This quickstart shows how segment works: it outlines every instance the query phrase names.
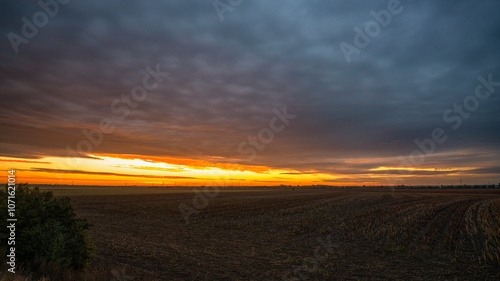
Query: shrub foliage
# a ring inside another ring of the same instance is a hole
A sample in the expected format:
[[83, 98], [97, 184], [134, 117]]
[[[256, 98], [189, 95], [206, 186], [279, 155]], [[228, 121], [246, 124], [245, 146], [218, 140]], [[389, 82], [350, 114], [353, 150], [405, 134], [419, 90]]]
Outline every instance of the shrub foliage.
[[[35, 271], [43, 264], [49, 264], [63, 268], [81, 271], [94, 253], [86, 231], [90, 226], [86, 219], [78, 218], [68, 198], [55, 198], [52, 192], [42, 192], [36, 187], [31, 187], [27, 184], [17, 184], [15, 198], [16, 207], [15, 212], [17, 220], [16, 225], [16, 262]], [[7, 220], [7, 184], [4, 190], [0, 190], [0, 220], [5, 224]], [[2, 252], [6, 252], [7, 242], [2, 241]]]

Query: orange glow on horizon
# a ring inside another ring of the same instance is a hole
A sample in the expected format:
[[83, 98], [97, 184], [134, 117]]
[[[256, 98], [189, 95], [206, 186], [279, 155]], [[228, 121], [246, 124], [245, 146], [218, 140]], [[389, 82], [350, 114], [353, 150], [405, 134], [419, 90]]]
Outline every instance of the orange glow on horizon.
[[[456, 168], [424, 168], [406, 167], [379, 167], [371, 169], [368, 171], [383, 171], [394, 170], [413, 171], [447, 171], [451, 172], [458, 171]], [[460, 168], [460, 170], [467, 170], [472, 169], [474, 168]]]
[[303, 185], [322, 184], [321, 178], [335, 178], [330, 175], [320, 174], [301, 174], [294, 170], [280, 170], [267, 167], [218, 162], [214, 163], [204, 160], [138, 156], [134, 155], [103, 155], [93, 154], [88, 158], [79, 158], [80, 164], [75, 167], [69, 165], [64, 157], [47, 157], [40, 161], [35, 161], [2, 157], [0, 161], [0, 168], [4, 170], [15, 169], [20, 182], [28, 182], [36, 184], [72, 184], [76, 183], [80, 185], [201, 185], [207, 184], [228, 185], [282, 185], [299, 184]]
[[[451, 180], [455, 180], [463, 176], [475, 177], [468, 172], [478, 167], [441, 168], [393, 167], [382, 166], [352, 174], [326, 173], [311, 171], [300, 171], [288, 169], [279, 169], [263, 166], [255, 166], [248, 164], [230, 163], [234, 160], [214, 157], [205, 160], [199, 159], [185, 159], [170, 157], [162, 157], [135, 155], [93, 154], [86, 158], [77, 158], [79, 165], [72, 164], [76, 160], [62, 157], [45, 157], [38, 159], [22, 159], [7, 157], [0, 157], [0, 170], [5, 171], [15, 168], [19, 182], [27, 182], [35, 184], [122, 185], [136, 185], [141, 186], [156, 185], [175, 186], [226, 185], [260, 186], [295, 185], [330, 185], [334, 186], [373, 185], [391, 185], [383, 171], [390, 171], [390, 175], [406, 183], [410, 181], [422, 181], [435, 182], [433, 172], [446, 173]], [[360, 163], [374, 162], [374, 159], [353, 159], [352, 161]], [[399, 173], [395, 171], [408, 171], [408, 173]]]

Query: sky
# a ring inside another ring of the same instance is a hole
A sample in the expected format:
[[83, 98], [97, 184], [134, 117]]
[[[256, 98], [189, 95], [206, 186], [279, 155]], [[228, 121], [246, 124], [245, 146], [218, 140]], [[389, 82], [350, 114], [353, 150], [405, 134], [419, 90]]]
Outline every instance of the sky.
[[500, 33], [499, 2], [494, 0], [464, 1], [412, 1], [408, 0], [346, 1], [276, 1], [256, 0], [174, 1], [170, 0], [128, 1], [98, 1], [64, 0], [21, 1], [7, 0], [0, 3], [0, 168], [6, 179], [8, 170], [15, 169], [18, 181], [42, 184], [157, 185], [419, 185], [500, 184]]

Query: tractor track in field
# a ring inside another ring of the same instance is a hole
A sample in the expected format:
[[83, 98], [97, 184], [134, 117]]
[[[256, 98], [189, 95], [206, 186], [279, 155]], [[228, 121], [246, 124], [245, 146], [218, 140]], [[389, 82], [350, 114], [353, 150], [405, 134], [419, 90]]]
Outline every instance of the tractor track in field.
[[497, 225], [500, 229], [500, 222], [499, 218], [496, 217], [492, 209], [492, 205], [499, 201], [500, 199], [493, 199], [495, 200], [491, 200], [488, 206], [488, 210], [493, 220]]
[[[331, 243], [340, 243], [324, 262], [319, 262], [317, 272], [303, 272], [313, 280], [451, 280], [493, 280], [498, 277], [498, 262], [480, 259], [485, 246], [494, 247], [488, 254], [498, 253], [498, 244], [493, 240], [496, 229], [500, 230], [499, 219], [499, 207], [500, 193], [489, 190], [483, 194], [478, 191], [446, 190], [397, 190], [393, 197], [390, 191], [306, 190], [293, 190], [235, 193], [223, 193], [209, 200], [208, 206], [192, 217], [190, 225], [185, 224], [178, 209], [180, 203], [190, 204], [193, 199], [193, 192], [176, 195], [145, 195], [137, 198], [130, 196], [74, 197], [79, 215], [87, 216], [95, 226], [91, 229], [91, 238], [96, 240], [98, 260], [105, 266], [125, 265], [148, 276], [170, 276], [178, 280], [280, 280], [287, 271], [302, 267], [303, 263], [314, 256], [316, 247], [321, 246], [317, 238], [324, 240], [332, 233], [337, 233]], [[483, 221], [488, 222], [482, 237], [475, 230], [486, 226]], [[476, 252], [471, 242], [463, 239], [475, 239]], [[464, 252], [453, 252], [453, 245]], [[425, 253], [423, 245], [432, 251]], [[486, 244], [478, 241], [487, 239]]]
[[441, 213], [440, 218], [444, 218], [444, 222], [439, 229], [438, 236], [431, 243], [430, 248], [433, 253], [446, 253], [451, 250], [446, 247], [446, 236], [449, 235], [450, 229], [452, 224], [455, 217], [459, 217], [462, 219], [466, 211], [466, 206], [460, 213], [456, 213], [462, 205], [467, 205], [471, 202], [476, 201], [473, 199], [466, 199], [464, 200], [455, 202], [451, 207], [454, 208], [449, 208], [445, 210]]
[[[425, 217], [429, 217], [431, 218], [427, 219], [425, 224], [411, 237], [409, 245], [408, 244], [409, 248], [416, 248], [417, 245], [422, 244], [418, 242], [423, 238], [425, 241], [425, 234], [428, 232], [429, 228], [435, 224], [439, 217], [445, 211], [453, 206], [453, 204], [449, 202], [441, 202], [443, 203], [438, 203], [434, 205], [433, 204], [433, 208], [438, 208], [437, 210], [433, 210], [432, 213], [424, 215]], [[442, 207], [438, 205], [446, 205]]]
[[478, 202], [475, 206], [473, 214], [473, 221], [476, 227], [477, 233], [477, 241], [474, 241], [475, 239], [473, 238], [473, 243], [476, 249], [477, 249], [475, 243], [476, 242], [480, 245], [482, 245], [484, 242], [484, 235], [482, 227], [480, 222], [478, 218], [479, 208], [484, 204], [484, 200]]

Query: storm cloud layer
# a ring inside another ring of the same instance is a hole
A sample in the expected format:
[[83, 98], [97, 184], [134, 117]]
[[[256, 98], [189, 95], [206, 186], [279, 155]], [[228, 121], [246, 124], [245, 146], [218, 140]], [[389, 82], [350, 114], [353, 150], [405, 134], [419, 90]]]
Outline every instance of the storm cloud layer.
[[[32, 38], [12, 44], [12, 33], [23, 37], [23, 16], [32, 23], [34, 14], [44, 9], [34, 1], [11, 1], [2, 2], [0, 22], [2, 36], [0, 73], [0, 156], [26, 158], [67, 155], [67, 145], [75, 149], [79, 141], [86, 138], [81, 131], [96, 129], [103, 118], [112, 118], [116, 127], [93, 149], [93, 153], [110, 154], [130, 154], [200, 159], [222, 162], [247, 159], [249, 155], [240, 153], [238, 146], [268, 126], [274, 110], [284, 108], [297, 116], [280, 132], [247, 164], [294, 170], [300, 173], [315, 172], [349, 175], [364, 174], [372, 168], [401, 166], [398, 156], [408, 157], [417, 147], [415, 140], [431, 139], [434, 128], [441, 128], [448, 137], [417, 166], [426, 168], [463, 167], [489, 181], [500, 180], [500, 87], [496, 87], [489, 97], [467, 107], [475, 110], [459, 113], [458, 108], [468, 96], [474, 96], [481, 77], [500, 82], [500, 33], [499, 2], [493, 0], [479, 1], [280, 1], [246, 0], [233, 7], [225, 0], [225, 11], [210, 1], [88, 1], [74, 0], [58, 5], [58, 10]], [[119, 120], [111, 107], [113, 101], [143, 82], [147, 66], [170, 73], [168, 78], [135, 107], [124, 120]], [[373, 14], [383, 14], [391, 4], [399, 10], [369, 35], [365, 27], [378, 21]], [[356, 46], [359, 29], [370, 42], [365, 46]], [[343, 42], [357, 49], [347, 58], [341, 46]]]

